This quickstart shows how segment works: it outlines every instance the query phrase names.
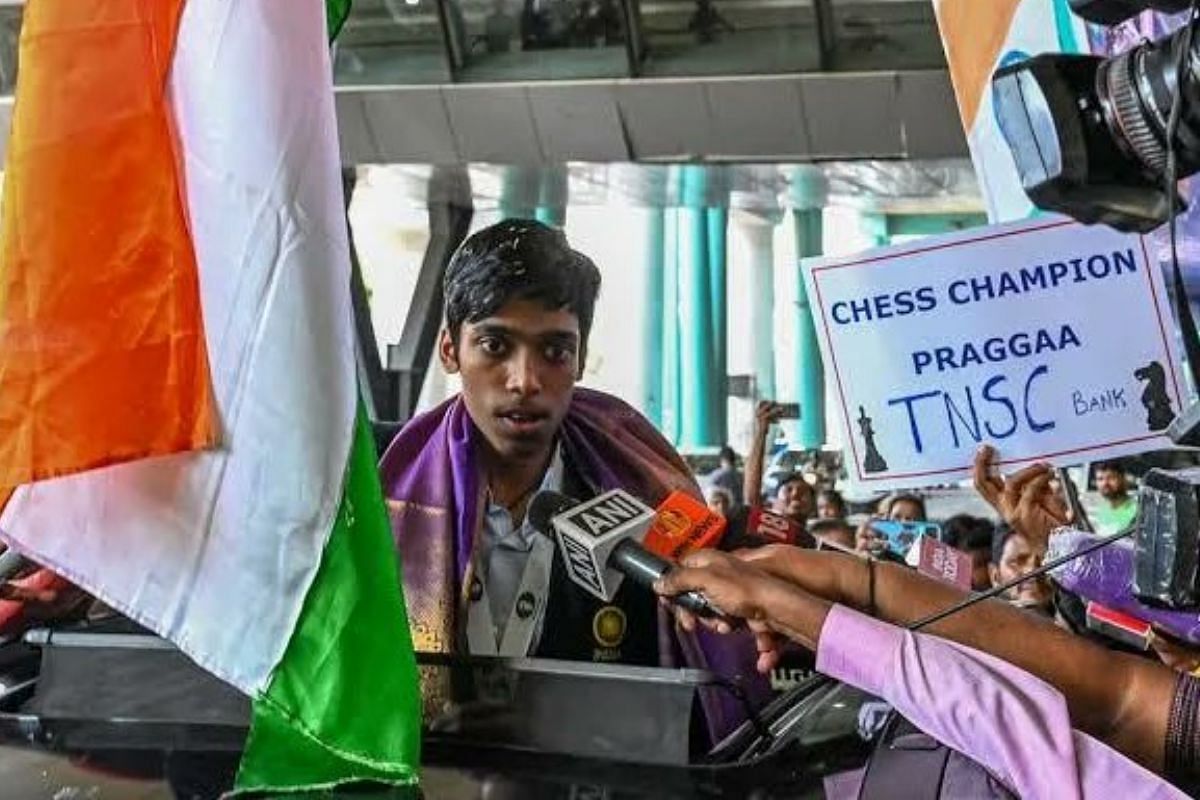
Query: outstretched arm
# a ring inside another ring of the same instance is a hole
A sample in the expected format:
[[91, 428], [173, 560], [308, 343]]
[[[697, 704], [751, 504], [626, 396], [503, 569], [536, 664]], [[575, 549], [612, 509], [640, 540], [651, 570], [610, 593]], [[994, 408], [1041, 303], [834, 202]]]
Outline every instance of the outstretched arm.
[[743, 489], [743, 502], [749, 506], [757, 505], [761, 496], [763, 479], [766, 444], [771, 425], [782, 417], [782, 409], [776, 404], [765, 400], [758, 403], [755, 413], [755, 424], [750, 447], [746, 460]]

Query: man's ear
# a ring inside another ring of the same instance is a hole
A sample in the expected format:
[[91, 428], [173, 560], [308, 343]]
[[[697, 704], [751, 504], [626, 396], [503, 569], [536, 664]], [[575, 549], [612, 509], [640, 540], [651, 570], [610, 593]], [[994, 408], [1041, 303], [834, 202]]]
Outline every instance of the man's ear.
[[989, 562], [988, 568], [988, 572], [993, 586], [998, 586], [1001, 582], [999, 569], [997, 565]]
[[438, 344], [438, 354], [444, 370], [449, 374], [454, 374], [458, 373], [460, 369], [457, 356], [457, 345], [452, 337], [448, 328], [443, 328], [441, 331]]

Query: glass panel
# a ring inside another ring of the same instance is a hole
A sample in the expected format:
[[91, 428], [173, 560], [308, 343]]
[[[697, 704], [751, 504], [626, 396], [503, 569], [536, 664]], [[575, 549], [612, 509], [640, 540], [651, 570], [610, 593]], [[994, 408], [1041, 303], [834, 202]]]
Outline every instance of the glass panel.
[[835, 70], [856, 71], [865, 70], [947, 68], [932, 3], [927, 0], [832, 0], [834, 25], [834, 51], [831, 65]]
[[18, 49], [19, 37], [24, 8], [22, 4], [21, 6], [0, 6], [0, 94], [9, 95], [14, 94], [17, 75]]
[[811, 71], [820, 67], [818, 42], [812, 0], [641, 0], [640, 17], [645, 47], [642, 73], [646, 75], [717, 75]]
[[439, 17], [437, 0], [356, 0], [352, 6], [352, 12], [338, 38], [335, 53], [335, 82], [342, 85], [447, 83], [451, 78]]
[[387, 347], [399, 342], [430, 236], [426, 186], [431, 168], [420, 166], [369, 166], [360, 168], [349, 212], [355, 246], [368, 296], [377, 345], [382, 363], [387, 364]]
[[452, 29], [458, 28], [462, 33], [454, 43], [455, 57], [461, 80], [468, 81], [548, 80], [623, 77], [629, 73], [625, 46], [625, 26], [620, 0], [445, 0]]

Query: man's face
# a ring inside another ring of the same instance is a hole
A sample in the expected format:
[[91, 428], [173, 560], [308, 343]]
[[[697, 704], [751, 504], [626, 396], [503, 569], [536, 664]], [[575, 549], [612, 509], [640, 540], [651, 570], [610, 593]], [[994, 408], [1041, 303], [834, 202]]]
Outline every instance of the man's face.
[[985, 591], [992, 587], [990, 564], [991, 553], [989, 547], [975, 550], [968, 551], [972, 561], [972, 591]]
[[830, 497], [826, 495], [821, 495], [817, 500], [817, 505], [816, 510], [818, 519], [840, 519], [842, 508]]
[[[1045, 545], [1035, 544], [1020, 534], [1013, 534], [1006, 540], [999, 565], [990, 565], [992, 581], [997, 585], [1008, 582], [1031, 572], [1042, 565], [1045, 554]], [[1042, 577], [1025, 582], [1010, 590], [1006, 595], [1009, 600], [1020, 605], [1044, 607], [1051, 602], [1051, 590], [1046, 578]]]
[[814, 510], [814, 497], [812, 488], [801, 479], [797, 478], [782, 484], [777, 490], [772, 510], [776, 513], [790, 518], [802, 524], [805, 523]]
[[889, 520], [910, 522], [923, 521], [923, 517], [920, 506], [908, 499], [896, 501], [892, 503], [889, 509], [888, 516]]
[[1095, 476], [1097, 491], [1106, 499], [1119, 499], [1127, 493], [1127, 487], [1124, 473], [1107, 469], [1098, 471]]
[[516, 299], [481, 321], [463, 324], [456, 343], [445, 330], [442, 334], [438, 352], [446, 371], [461, 375], [463, 398], [471, 418], [496, 454], [505, 460], [521, 460], [543, 457], [548, 451], [568, 409], [581, 366], [581, 335], [577, 315], [564, 309], [549, 311], [536, 302]]

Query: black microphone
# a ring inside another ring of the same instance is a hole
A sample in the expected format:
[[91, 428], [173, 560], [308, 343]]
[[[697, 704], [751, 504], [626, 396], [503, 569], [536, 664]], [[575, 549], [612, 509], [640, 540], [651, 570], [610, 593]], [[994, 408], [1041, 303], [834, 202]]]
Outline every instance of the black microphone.
[[0, 553], [0, 582], [8, 580], [22, 570], [28, 563], [27, 559], [14, 549], [9, 548]]
[[[620, 489], [607, 492], [584, 503], [554, 491], [541, 491], [530, 501], [527, 518], [535, 530], [558, 541], [571, 581], [604, 602], [612, 601], [624, 577], [647, 588], [672, 570], [676, 564], [643, 547], [642, 543], [656, 516], [656, 511]], [[668, 598], [673, 603], [699, 616], [711, 619], [724, 616], [700, 592], [688, 591]]]

